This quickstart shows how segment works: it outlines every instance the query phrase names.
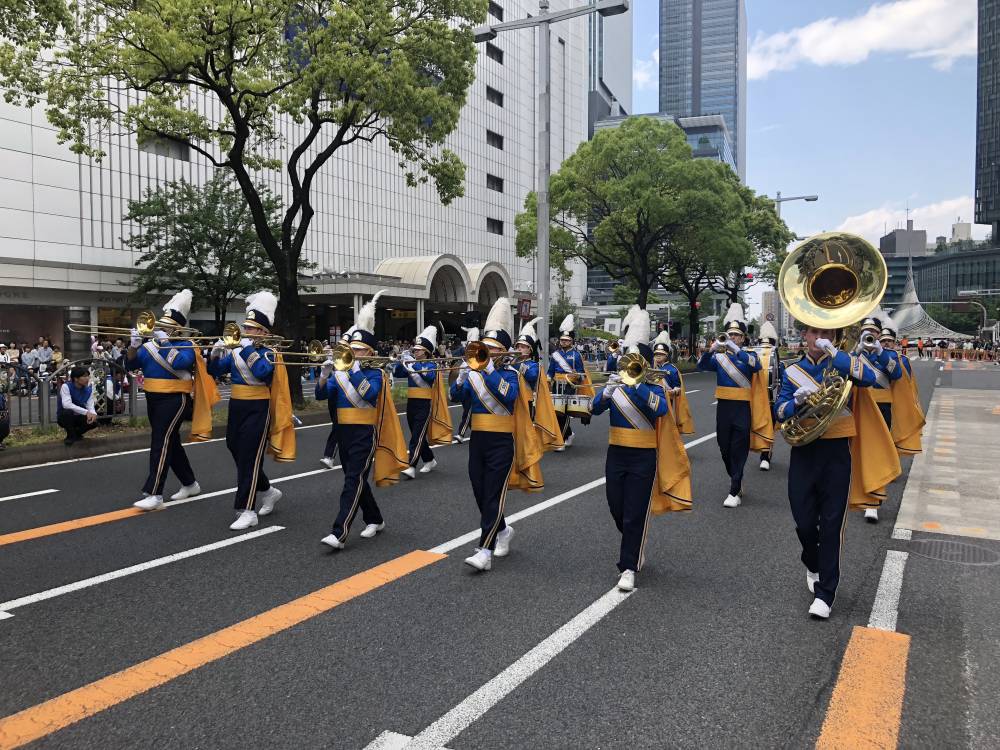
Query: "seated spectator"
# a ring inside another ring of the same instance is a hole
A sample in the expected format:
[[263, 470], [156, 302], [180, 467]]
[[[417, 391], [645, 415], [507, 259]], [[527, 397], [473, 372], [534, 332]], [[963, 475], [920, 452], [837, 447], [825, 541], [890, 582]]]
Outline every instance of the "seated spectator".
[[83, 367], [74, 367], [70, 372], [70, 380], [62, 384], [57, 402], [57, 424], [66, 430], [67, 436], [63, 444], [70, 446], [83, 438], [84, 434], [98, 425], [93, 387], [90, 383], [90, 371]]

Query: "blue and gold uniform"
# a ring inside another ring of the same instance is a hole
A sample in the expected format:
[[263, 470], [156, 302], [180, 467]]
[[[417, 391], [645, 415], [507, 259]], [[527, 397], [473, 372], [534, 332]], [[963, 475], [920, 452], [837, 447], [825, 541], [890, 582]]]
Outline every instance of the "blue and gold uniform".
[[365, 525], [383, 525], [383, 518], [368, 481], [368, 475], [375, 459], [377, 412], [376, 408], [381, 390], [384, 386], [384, 374], [380, 369], [356, 367], [349, 371], [340, 371], [321, 377], [320, 386], [331, 405], [335, 405], [337, 417], [337, 442], [344, 474], [344, 483], [340, 497], [339, 508], [331, 533], [342, 543], [346, 541], [352, 523], [360, 507]]
[[751, 387], [754, 374], [760, 370], [760, 362], [757, 353], [741, 349], [735, 352], [730, 349], [725, 352], [705, 351], [698, 363], [698, 370], [715, 372], [717, 376], [716, 397], [718, 401], [716, 417], [717, 442], [730, 480], [729, 498], [738, 498], [742, 490], [743, 474], [751, 443]]
[[[846, 409], [820, 438], [808, 444], [791, 448], [788, 484], [789, 499], [798, 537], [802, 547], [801, 559], [812, 577], [818, 576], [813, 587], [814, 596], [832, 607], [839, 581], [842, 537], [848, 507], [852, 473], [852, 461], [850, 441], [857, 433], [856, 422], [851, 409]], [[878, 375], [868, 359], [838, 351], [832, 356], [825, 354], [814, 360], [808, 353], [786, 367], [775, 406], [778, 420], [782, 422], [794, 416], [798, 409], [795, 398], [796, 391], [804, 387], [817, 387], [823, 382], [825, 370], [830, 366], [857, 386], [870, 388], [875, 386]], [[883, 364], [889, 360], [884, 350], [875, 359]]]
[[883, 349], [881, 354], [877, 356], [868, 352], [862, 352], [857, 355], [864, 360], [866, 365], [874, 372], [875, 382], [872, 388], [872, 394], [887, 425], [891, 431], [892, 423], [892, 383], [902, 377], [903, 367], [894, 351]]
[[[396, 364], [393, 373], [396, 378], [405, 378], [407, 382], [407, 422], [410, 432], [409, 449], [410, 467], [415, 469], [420, 460], [428, 464], [434, 461], [434, 455], [427, 438], [428, 428], [430, 423], [432, 402], [438, 374], [434, 363], [417, 360], [411, 360], [404, 363]], [[434, 351], [432, 346], [428, 351]]]
[[237, 511], [254, 511], [256, 507], [256, 494], [270, 491], [271, 485], [262, 467], [270, 432], [271, 418], [271, 387], [275, 369], [273, 361], [274, 353], [270, 348], [250, 342], [237, 349], [225, 352], [215, 348], [209, 364], [209, 372], [217, 377], [229, 374], [232, 385], [226, 433], [226, 445], [236, 464], [237, 484], [234, 506]]
[[618, 367], [619, 355], [615, 352], [609, 352], [605, 365], [605, 372], [613, 373], [617, 371]]
[[610, 410], [609, 444], [606, 461], [606, 493], [610, 512], [622, 537], [617, 568], [622, 573], [629, 571], [638, 572], [642, 566], [650, 512], [651, 496], [657, 469], [657, 445], [656, 420], [669, 412], [664, 390], [658, 386], [641, 383], [635, 386], [611, 385], [598, 390], [591, 407], [594, 416]]
[[[571, 345], [569, 348], [563, 348], [551, 352], [547, 375], [553, 383], [552, 389], [554, 393], [575, 394], [584, 382], [585, 367], [581, 354]], [[571, 419], [565, 412], [559, 411], [557, 415], [558, 423], [566, 446], [571, 445], [574, 434], [571, 425]], [[573, 340], [571, 330], [561, 332], [560, 344], [566, 343], [570, 344]]]

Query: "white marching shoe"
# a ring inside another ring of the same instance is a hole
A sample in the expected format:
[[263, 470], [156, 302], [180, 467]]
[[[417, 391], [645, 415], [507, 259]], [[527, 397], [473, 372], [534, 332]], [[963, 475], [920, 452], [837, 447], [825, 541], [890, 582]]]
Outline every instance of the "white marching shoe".
[[631, 570], [626, 570], [621, 573], [617, 586], [619, 590], [627, 592], [635, 590], [635, 572]]
[[363, 538], [371, 538], [375, 537], [377, 533], [383, 531], [385, 527], [384, 522], [379, 524], [367, 524], [364, 530], [359, 534]]
[[762, 471], [770, 471], [770, 464], [769, 460], [765, 459], [760, 461], [759, 468]]
[[164, 506], [163, 496], [159, 495], [149, 495], [134, 503], [133, 506], [141, 510], [147, 511], [158, 510]]
[[453, 434], [452, 444], [458, 444], [462, 442], [462, 439], [460, 435], [455, 434], [454, 436]]
[[831, 612], [831, 607], [827, 603], [816, 597], [809, 608], [808, 612], [810, 616], [821, 619], [829, 619]]
[[331, 470], [335, 468], [335, 465], [332, 457], [325, 457], [325, 456], [320, 459], [320, 463], [322, 464]]
[[477, 548], [475, 554], [465, 559], [464, 563], [480, 571], [487, 571], [491, 569], [492, 561], [492, 554], [489, 549]]
[[809, 592], [814, 594], [815, 585], [819, 580], [819, 573], [814, 573], [807, 570], [806, 579], [806, 584]]
[[411, 466], [401, 472], [401, 475], [410, 479], [416, 479], [416, 469]]
[[332, 533], [321, 539], [321, 543], [326, 545], [334, 549], [344, 549], [345, 543], [338, 539], [338, 537]]
[[879, 519], [878, 516], [878, 510], [875, 508], [869, 508], [865, 510], [864, 517], [867, 522], [872, 523], [877, 523]]
[[723, 503], [724, 507], [730, 508], [734, 508], [739, 507], [741, 503], [741, 499], [739, 495], [735, 495], [729, 494], [726, 498]]
[[176, 501], [199, 495], [202, 491], [199, 483], [196, 481], [190, 485], [182, 486], [179, 491], [171, 496], [171, 500]]
[[575, 433], [571, 433], [568, 437], [565, 438], [564, 443], [565, 448], [571, 447], [574, 441], [575, 437]]
[[270, 514], [274, 509], [276, 503], [281, 499], [282, 495], [281, 491], [272, 486], [260, 496], [260, 507], [258, 513], [259, 516], [265, 516]]
[[430, 462], [425, 464], [419, 471], [424, 474], [428, 473], [434, 470], [438, 463], [435, 458], [430, 461]]
[[496, 545], [493, 554], [497, 557], [504, 557], [509, 554], [510, 546], [510, 542], [515, 532], [513, 527], [508, 525], [505, 529], [499, 532], [497, 536]]
[[243, 530], [258, 525], [258, 514], [252, 510], [246, 510], [241, 512], [240, 512], [235, 521], [228, 527], [232, 530]]

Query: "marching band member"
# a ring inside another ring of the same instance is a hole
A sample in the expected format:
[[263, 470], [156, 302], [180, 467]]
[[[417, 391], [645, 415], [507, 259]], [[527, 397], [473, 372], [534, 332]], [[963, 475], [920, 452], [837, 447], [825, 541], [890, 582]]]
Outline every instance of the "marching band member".
[[126, 356], [142, 370], [148, 417], [151, 428], [149, 471], [143, 490], [143, 498], [134, 503], [134, 507], [148, 511], [163, 507], [163, 491], [168, 471], [172, 470], [183, 485], [170, 499], [179, 500], [200, 494], [201, 490], [180, 439], [180, 424], [193, 409], [191, 436], [193, 440], [208, 440], [211, 436], [211, 409], [220, 399], [215, 382], [209, 376], [200, 351], [188, 340], [168, 340], [169, 330], [186, 326], [192, 302], [192, 292], [186, 289], [173, 296], [163, 308], [163, 315], [156, 321], [152, 340], [143, 343], [138, 331], [133, 328]]
[[925, 422], [925, 417], [921, 406], [916, 381], [912, 376], [912, 366], [905, 352], [897, 351], [897, 336], [898, 326], [890, 315], [885, 315], [882, 321], [880, 341], [890, 357], [899, 363], [900, 378], [892, 381], [892, 394], [890, 430], [897, 449], [901, 456], [918, 454], [922, 450], [921, 439], [921, 432]]
[[[331, 429], [324, 448], [324, 453], [319, 462], [331, 470], [335, 468], [334, 459], [337, 449], [337, 408], [335, 400], [328, 400], [325, 383], [321, 388], [320, 379], [317, 378], [314, 395], [316, 401], [327, 400], [329, 413], [331, 418]], [[354, 329], [353, 325], [339, 336], [339, 343], [349, 345]], [[324, 350], [328, 355], [332, 350], [328, 345]]]
[[[761, 326], [760, 344], [759, 353], [762, 373], [767, 373], [767, 387], [769, 406], [773, 425], [776, 421], [775, 409], [774, 405], [777, 394], [780, 388], [785, 366], [781, 363], [778, 348], [779, 338], [772, 323], [766, 320]], [[762, 471], [769, 471], [773, 445], [766, 450], [761, 452], [759, 468]]]
[[[460, 443], [467, 439], [464, 437], [471, 427], [471, 402], [462, 402], [463, 410], [458, 429], [453, 438], [453, 443]], [[479, 335], [479, 327], [473, 327], [467, 328], [463, 326], [462, 330], [466, 333], [465, 346], [474, 341], [478, 341]]]
[[430, 444], [439, 445], [452, 443], [452, 428], [444, 386], [447, 379], [447, 370], [438, 370], [435, 363], [425, 361], [437, 350], [437, 328], [429, 325], [415, 340], [411, 350], [402, 352], [402, 361], [395, 366], [393, 376], [407, 380], [407, 421], [410, 431], [409, 454], [409, 465], [401, 474], [410, 480], [416, 478], [418, 462], [422, 460], [424, 464], [419, 473], [429, 473], [438, 465]]
[[518, 370], [530, 392], [531, 414], [535, 428], [544, 450], [558, 450], [563, 444], [563, 439], [546, 377], [540, 377], [540, 368], [537, 335], [535, 326], [541, 318], [537, 317], [523, 325], [515, 345], [516, 352], [526, 359], [518, 365]]
[[664, 330], [654, 339], [652, 351], [653, 361], [653, 368], [666, 373], [666, 379], [663, 386], [679, 430], [683, 434], [694, 434], [693, 418], [685, 391], [682, 375], [679, 370], [671, 361], [671, 339], [668, 331]]
[[[213, 348], [208, 372], [217, 377], [229, 373], [232, 384], [225, 442], [236, 464], [237, 484], [234, 505], [237, 515], [229, 529], [242, 530], [257, 525], [259, 516], [269, 515], [282, 496], [281, 491], [272, 486], [262, 467], [264, 455], [268, 452], [278, 462], [289, 462], [295, 459], [295, 439], [287, 372], [279, 352], [261, 343], [260, 339], [270, 334], [278, 301], [270, 291], [261, 291], [247, 296], [245, 320], [242, 325], [243, 333], [239, 348], [228, 351], [220, 339]], [[261, 495], [259, 510], [257, 504], [257, 493]]]
[[773, 440], [773, 427], [767, 401], [766, 387], [757, 375], [762, 368], [757, 353], [742, 349], [748, 331], [740, 303], [733, 303], [725, 319], [726, 343], [716, 341], [709, 351], [704, 352], [698, 363], [698, 370], [717, 372], [716, 397], [718, 401], [716, 425], [717, 440], [730, 482], [729, 493], [723, 503], [724, 507], [735, 508], [741, 505], [743, 472], [750, 449], [760, 451], [768, 449]]
[[[560, 324], [559, 345], [560, 349], [551, 353], [547, 375], [554, 383], [553, 389], [568, 394], [579, 394], [592, 397], [594, 392], [581, 355], [575, 348], [574, 316], [570, 313]], [[558, 412], [557, 417], [562, 434], [564, 446], [555, 450], [560, 451], [571, 446], [575, 437], [571, 425], [571, 419], [566, 413]], [[585, 424], [590, 420], [586, 419]]]
[[[464, 562], [480, 571], [491, 570], [492, 558], [508, 555], [514, 530], [504, 522], [504, 507], [508, 488], [538, 491], [543, 487], [539, 465], [543, 452], [531, 420], [527, 386], [517, 370], [505, 365], [497, 366], [491, 358], [482, 371], [473, 371], [467, 364], [462, 367], [451, 389], [452, 401], [471, 402], [472, 426], [469, 454], [469, 474], [481, 519], [481, 536], [475, 552]], [[511, 346], [513, 319], [510, 302], [506, 297], [496, 301], [487, 318], [481, 342], [487, 346], [492, 357], [507, 354]]]
[[617, 344], [617, 349], [612, 349], [610, 345], [605, 365], [605, 372], [612, 373], [616, 372], [618, 368], [618, 363], [620, 355], [622, 343], [622, 339], [618, 339], [613, 343]]
[[[625, 386], [619, 374], [613, 374], [591, 403], [594, 416], [610, 410], [609, 444], [606, 461], [606, 490], [609, 509], [621, 536], [618, 570], [620, 575], [618, 589], [632, 591], [636, 584], [635, 578], [643, 563], [650, 515], [673, 510], [689, 510], [691, 506], [690, 465], [676, 426], [676, 421], [669, 413], [669, 401], [661, 386], [643, 382]], [[638, 353], [647, 365], [653, 358], [653, 353], [646, 341], [650, 324], [648, 311], [641, 311], [634, 318], [624, 339], [623, 350], [628, 354]]]
[[320, 542], [334, 549], [344, 549], [353, 522], [360, 507], [365, 526], [360, 535], [364, 538], [371, 538], [384, 529], [385, 523], [368, 481], [368, 474], [374, 465], [374, 478], [377, 488], [397, 483], [401, 471], [409, 466], [406, 445], [392, 398], [386, 372], [379, 368], [364, 366], [363, 359], [374, 356], [377, 343], [374, 333], [376, 303], [384, 289], [361, 307], [351, 337], [350, 348], [355, 358], [350, 370], [334, 371], [332, 361], [324, 363], [321, 373], [321, 381], [328, 397], [337, 407], [337, 440], [344, 473], [344, 482], [339, 503], [339, 510], [330, 533]]
[[[788, 484], [789, 499], [798, 537], [802, 546], [801, 559], [807, 570], [807, 588], [816, 596], [809, 609], [809, 615], [823, 619], [829, 618], [839, 580], [843, 530], [849, 505], [877, 505], [884, 496], [884, 486], [900, 473], [898, 457], [893, 449], [888, 431], [869, 392], [877, 383], [877, 375], [868, 357], [847, 354], [833, 345], [840, 331], [806, 326], [802, 333], [807, 349], [798, 361], [786, 367], [775, 411], [780, 422], [791, 418], [811, 394], [820, 389], [827, 368], [831, 367], [861, 388], [854, 391], [852, 406], [836, 419], [818, 440], [791, 448]], [[884, 365], [889, 359], [884, 351], [875, 358]]]

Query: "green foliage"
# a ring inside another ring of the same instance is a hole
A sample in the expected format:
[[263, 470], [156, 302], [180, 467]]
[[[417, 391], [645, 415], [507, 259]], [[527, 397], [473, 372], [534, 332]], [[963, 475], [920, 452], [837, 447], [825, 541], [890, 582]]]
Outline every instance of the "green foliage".
[[[628, 283], [624, 284], [615, 284], [613, 291], [613, 302], [616, 304], [630, 305], [635, 303], [639, 296], [639, 292], [634, 283]], [[647, 304], [660, 304], [663, 302], [658, 295], [651, 291], [648, 291], [646, 300]]]
[[[932, 303], [924, 305], [926, 312], [936, 321], [942, 325], [956, 332], [972, 335], [978, 335], [979, 329], [983, 322], [982, 312], [978, 307], [970, 305], [968, 311], [962, 311], [955, 306], [937, 305]], [[987, 305], [988, 311], [991, 306]]]
[[[202, 188], [181, 180], [147, 192], [144, 201], [130, 201], [127, 219], [137, 225], [138, 233], [124, 239], [126, 245], [141, 253], [137, 263], [141, 269], [135, 281], [135, 295], [140, 298], [151, 293], [165, 293], [184, 288], [192, 289], [196, 305], [210, 304], [215, 312], [216, 332], [220, 331], [231, 302], [261, 289], [275, 290], [277, 282], [273, 269], [259, 241], [248, 206], [239, 187], [223, 172], [218, 172]], [[272, 226], [280, 224], [281, 203], [264, 188], [259, 188], [265, 211]]]
[[563, 321], [565, 317], [576, 312], [576, 307], [571, 301], [565, 291], [565, 286], [560, 284], [559, 293], [550, 306], [550, 316], [549, 329], [550, 335], [557, 335], [556, 327]]

